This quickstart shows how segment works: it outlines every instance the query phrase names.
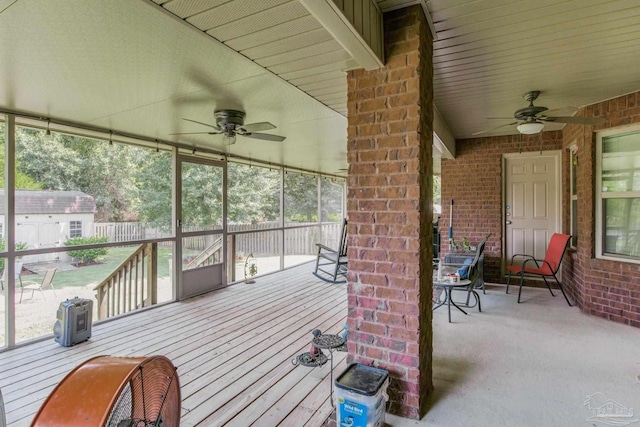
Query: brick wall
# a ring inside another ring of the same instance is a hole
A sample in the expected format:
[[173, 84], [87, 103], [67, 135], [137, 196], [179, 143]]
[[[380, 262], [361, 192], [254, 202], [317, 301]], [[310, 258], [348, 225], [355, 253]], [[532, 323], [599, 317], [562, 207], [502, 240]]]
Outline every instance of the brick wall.
[[[461, 140], [456, 141], [456, 159], [451, 160], [443, 159], [441, 165], [441, 190], [442, 212], [439, 224], [443, 251], [449, 250], [448, 235], [450, 212], [450, 201], [454, 199], [453, 216], [453, 238], [458, 241], [465, 237], [474, 245], [491, 232], [490, 237], [485, 248], [484, 275], [486, 281], [497, 283], [504, 282], [501, 277], [502, 241], [502, 155], [507, 153], [530, 152], [539, 151], [541, 146], [539, 135], [529, 136], [509, 135]], [[542, 150], [558, 150], [562, 148], [562, 132], [542, 132]]]
[[[596, 168], [595, 147], [595, 130], [612, 128], [640, 122], [640, 91], [589, 106], [580, 110], [577, 115], [588, 117], [601, 117], [607, 121], [603, 124], [593, 128], [584, 126], [568, 125], [563, 130], [564, 147], [568, 148], [575, 143], [578, 148], [577, 183], [578, 209], [578, 242], [577, 251], [570, 256], [570, 261], [563, 267], [563, 279], [565, 285], [577, 304], [584, 312], [618, 322], [640, 327], [640, 264], [595, 259], [595, 172]], [[569, 230], [569, 177], [567, 172], [563, 182], [564, 189], [563, 204], [566, 214], [564, 218], [564, 227]], [[565, 165], [568, 171], [569, 165], [567, 161]]]
[[[595, 259], [595, 196], [594, 185], [596, 165], [595, 154], [595, 131], [623, 126], [640, 122], [640, 91], [586, 107], [577, 112], [578, 116], [605, 118], [605, 123], [596, 127], [568, 125], [560, 132], [543, 132], [544, 150], [563, 149], [562, 170], [562, 185], [563, 231], [570, 233], [570, 162], [569, 147], [576, 143], [578, 150], [577, 184], [578, 206], [578, 245], [576, 250], [569, 250], [563, 261], [562, 271], [563, 283], [571, 299], [584, 312], [640, 328], [640, 264]], [[471, 139], [456, 141], [457, 156], [456, 160], [442, 160], [442, 199], [443, 209], [440, 225], [444, 251], [448, 249], [449, 201], [454, 198], [454, 238], [468, 237], [472, 242], [476, 242], [491, 231], [492, 235], [485, 250], [485, 277], [488, 281], [502, 283], [500, 275], [502, 254], [501, 169], [501, 155], [520, 151], [520, 135]], [[540, 143], [537, 136], [523, 136], [521, 152], [539, 151]]]
[[431, 266], [432, 248], [431, 220], [432, 216], [432, 96], [431, 35], [423, 13], [419, 5], [384, 14], [386, 67], [374, 71], [357, 70], [348, 73], [348, 156], [349, 167], [347, 212], [349, 221], [348, 326], [348, 342], [349, 360], [388, 369], [391, 375], [389, 412], [412, 418], [419, 418], [425, 414], [428, 397], [432, 390]]

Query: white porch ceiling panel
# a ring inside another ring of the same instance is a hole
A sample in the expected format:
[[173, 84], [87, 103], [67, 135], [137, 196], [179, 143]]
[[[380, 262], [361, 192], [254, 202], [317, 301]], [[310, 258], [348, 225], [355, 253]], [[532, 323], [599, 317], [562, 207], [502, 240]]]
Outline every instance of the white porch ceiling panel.
[[230, 1], [156, 0], [162, 7], [246, 57], [304, 91], [346, 117], [346, 79], [345, 70], [358, 67], [357, 63], [351, 56], [307, 10], [298, 0], [238, 0]]
[[[76, 1], [21, 0], [0, 5], [0, 108], [82, 123], [163, 140], [171, 140], [201, 149], [209, 148], [264, 161], [333, 174], [346, 167], [346, 117], [326, 105], [332, 102], [345, 102], [346, 82], [341, 94], [327, 80], [339, 83], [339, 71], [331, 70], [324, 85], [305, 72], [300, 81], [327, 104], [323, 104], [250, 59], [179, 19], [174, 15], [145, 0]], [[199, 14], [194, 20], [223, 39], [227, 37], [247, 49], [257, 45], [254, 40], [273, 38], [269, 56], [260, 55], [260, 49], [254, 49], [258, 58], [289, 73], [299, 73], [304, 69], [297, 64], [309, 58], [312, 64], [318, 64], [317, 55], [294, 52], [294, 59], [288, 67], [277, 56], [285, 51], [281, 46], [284, 27], [296, 24], [298, 29], [306, 28], [307, 44], [318, 45], [316, 53], [341, 61], [331, 40], [297, 2], [278, 0], [228, 1], [173, 1], [165, 6], [188, 12], [219, 5], [217, 10]], [[269, 133], [286, 136], [286, 141], [279, 143], [238, 137], [236, 144], [225, 147], [221, 135], [169, 135], [178, 132], [207, 132], [208, 128], [181, 120], [185, 118], [214, 124], [213, 110], [220, 108], [240, 109], [247, 113], [246, 123], [269, 121], [278, 127]]]
[[[200, 148], [211, 148], [261, 160], [330, 173], [346, 167], [346, 70], [360, 66], [298, 0], [153, 0], [58, 0], [0, 0], [0, 108], [59, 118], [181, 143]], [[434, 91], [436, 107], [456, 138], [470, 137], [475, 132], [510, 122], [514, 111], [527, 105], [521, 96], [530, 89], [543, 91], [535, 104], [552, 108], [584, 106], [640, 89], [640, 2], [633, 0], [375, 0], [382, 12], [417, 4], [430, 11], [436, 35], [434, 46]], [[182, 117], [212, 124], [214, 108], [238, 108], [247, 112], [246, 122], [270, 121], [278, 127], [272, 133], [287, 136], [283, 144], [240, 138], [234, 146], [225, 147], [219, 135], [169, 136], [173, 133], [207, 131]], [[508, 126], [485, 135], [517, 133]], [[546, 124], [545, 129], [558, 129], [561, 125]]]
[[[521, 96], [528, 91], [540, 90], [541, 94], [535, 104], [554, 109], [563, 109], [566, 116], [576, 111], [566, 107], [580, 107], [628, 93], [640, 89], [640, 3], [636, 0], [539, 0], [535, 1], [493, 0], [484, 1], [448, 0], [432, 0], [427, 2], [437, 34], [437, 39], [434, 44], [434, 99], [439, 110], [457, 139], [471, 137], [474, 132], [509, 123], [514, 111], [527, 105]], [[517, 133], [513, 126], [486, 133], [488, 135]], [[562, 124], [545, 124], [545, 130], [562, 129]], [[488, 117], [505, 117], [505, 120], [488, 120]]]

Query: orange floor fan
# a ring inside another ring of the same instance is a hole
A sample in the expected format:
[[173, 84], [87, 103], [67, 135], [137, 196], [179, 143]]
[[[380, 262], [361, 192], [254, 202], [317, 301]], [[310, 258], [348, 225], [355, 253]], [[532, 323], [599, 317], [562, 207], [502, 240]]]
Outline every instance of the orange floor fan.
[[87, 360], [77, 367], [60, 382], [47, 398], [33, 420], [31, 427], [82, 427], [170, 427], [179, 426], [181, 407], [180, 385], [176, 369], [169, 359], [163, 356], [139, 357], [122, 357], [101, 356]]

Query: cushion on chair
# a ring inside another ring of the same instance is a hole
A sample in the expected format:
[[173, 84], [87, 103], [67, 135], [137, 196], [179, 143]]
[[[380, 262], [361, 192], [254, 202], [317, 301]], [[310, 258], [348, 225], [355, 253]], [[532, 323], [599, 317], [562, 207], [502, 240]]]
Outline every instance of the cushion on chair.
[[463, 263], [463, 267], [459, 268], [457, 272], [461, 279], [468, 279], [468, 273], [469, 267], [473, 262], [473, 258], [466, 258]]

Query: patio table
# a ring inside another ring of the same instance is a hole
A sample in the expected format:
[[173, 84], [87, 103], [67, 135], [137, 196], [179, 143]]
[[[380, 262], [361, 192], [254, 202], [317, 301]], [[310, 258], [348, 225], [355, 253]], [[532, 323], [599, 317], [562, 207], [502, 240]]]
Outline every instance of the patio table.
[[468, 313], [465, 311], [453, 301], [451, 296], [451, 292], [453, 288], [461, 287], [466, 287], [470, 285], [471, 281], [466, 279], [455, 282], [450, 282], [438, 281], [438, 279], [434, 279], [433, 284], [434, 287], [444, 288], [443, 289], [445, 293], [445, 299], [431, 309], [434, 311], [443, 305], [447, 304], [448, 308], [448, 320], [451, 324], [451, 305], [453, 304], [455, 307], [466, 315]]

